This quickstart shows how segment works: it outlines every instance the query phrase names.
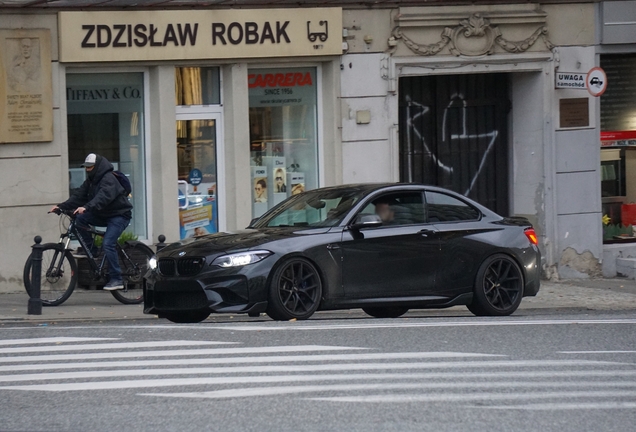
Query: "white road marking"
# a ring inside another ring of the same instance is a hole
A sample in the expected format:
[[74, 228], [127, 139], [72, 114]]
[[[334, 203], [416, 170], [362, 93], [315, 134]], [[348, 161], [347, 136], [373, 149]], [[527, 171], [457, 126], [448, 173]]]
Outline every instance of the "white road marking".
[[207, 398], [214, 399], [237, 398], [282, 395], [306, 393], [343, 391], [409, 389], [441, 390], [453, 389], [528, 389], [556, 387], [561, 388], [598, 387], [604, 388], [627, 387], [636, 387], [636, 382], [629, 383], [617, 382], [600, 382], [596, 383], [582, 382], [563, 382], [545, 381], [543, 382], [501, 382], [479, 383], [394, 383], [360, 384], [313, 385], [309, 386], [284, 386], [229, 389], [214, 391], [179, 393], [142, 393], [138, 395], [147, 396], [157, 396], [177, 398]]
[[622, 351], [618, 350], [614, 351], [609, 351], [605, 350], [607, 351], [559, 351], [559, 353], [566, 354], [627, 354], [636, 353], [636, 350], [626, 351]]
[[[392, 320], [389, 322], [382, 320], [360, 323], [340, 323], [312, 325], [310, 321], [289, 323], [284, 325], [278, 324], [249, 325], [235, 324], [222, 325], [203, 323], [197, 326], [189, 326], [194, 329], [201, 330], [207, 329], [214, 330], [247, 331], [289, 331], [312, 330], [337, 330], [360, 329], [399, 328], [444, 327], [469, 327], [492, 326], [523, 326], [546, 325], [597, 325], [636, 324], [636, 319], [610, 319], [588, 320], [520, 320], [482, 319], [476, 318], [470, 321], [455, 321], [445, 322], [441, 321], [425, 322], [412, 322], [405, 319]], [[143, 326], [154, 329], [161, 328], [173, 329], [178, 328], [184, 329], [184, 326], [170, 325], [158, 325], [156, 326]]]
[[205, 377], [143, 380], [111, 381], [104, 381], [73, 383], [39, 384], [11, 386], [1, 386], [0, 390], [53, 391], [51, 392], [70, 391], [85, 391], [181, 386], [214, 385], [226, 385], [272, 383], [330, 381], [349, 381], [375, 379], [424, 379], [428, 380], [439, 379], [460, 379], [468, 381], [481, 378], [491, 380], [509, 378], [513, 379], [526, 378], [563, 378], [582, 377], [587, 378], [598, 377], [608, 378], [626, 377], [636, 377], [636, 371], [614, 370], [591, 370], [587, 371], [549, 371], [541, 372], [537, 371], [483, 372], [451, 372], [396, 374], [368, 374], [282, 375], [219, 377], [209, 378]]
[[81, 361], [94, 359], [117, 358], [163, 357], [178, 356], [194, 356], [236, 354], [282, 353], [287, 352], [327, 351], [362, 350], [367, 348], [346, 347], [311, 345], [304, 346], [288, 346], [266, 347], [240, 348], [220, 348], [181, 350], [123, 352], [115, 352], [84, 354], [69, 354], [26, 356], [4, 357], [0, 358], [0, 363], [6, 363], [27, 362], [76, 360]]
[[118, 340], [118, 338], [94, 338], [72, 337], [53, 337], [49, 338], [43, 338], [21, 339], [12, 339], [0, 340], [0, 346], [13, 345], [43, 344], [56, 343], [84, 342]]
[[107, 362], [52, 363], [48, 364], [25, 364], [5, 366], [0, 366], [0, 372], [56, 370], [86, 368], [109, 368], [122, 367], [127, 368], [157, 366], [182, 366], [208, 364], [272, 363], [323, 362], [348, 361], [378, 360], [452, 358], [497, 357], [508, 357], [504, 355], [473, 353], [445, 352], [413, 352], [409, 353], [374, 353], [309, 355], [249, 357], [226, 357], [154, 360], [113, 361]]
[[550, 361], [533, 361], [483, 361], [461, 362], [444, 362], [354, 363], [299, 365], [253, 366], [190, 368], [114, 370], [71, 372], [61, 372], [30, 374], [17, 374], [0, 376], [0, 382], [6, 382], [75, 379], [126, 377], [173, 375], [220, 374], [254, 374], [277, 373], [314, 372], [383, 370], [434, 369], [477, 368], [542, 367], [561, 367], [615, 365], [619, 363], [606, 362], [558, 360]]
[[78, 345], [62, 345], [46, 346], [30, 347], [8, 348], [0, 348], [0, 354], [13, 354], [18, 353], [41, 352], [75, 351], [98, 350], [123, 349], [176, 347], [200, 345], [221, 345], [236, 344], [236, 342], [204, 341], [176, 340], [171, 341], [157, 341], [141, 342], [119, 343], [86, 344]]
[[574, 410], [582, 410], [599, 409], [603, 410], [610, 409], [636, 409], [636, 402], [624, 402], [618, 401], [614, 402], [602, 401], [591, 403], [583, 403], [579, 402], [575, 403], [561, 403], [539, 404], [508, 405], [492, 406], [486, 406], [482, 405], [476, 406], [467, 406], [467, 408], [512, 410], [513, 409], [519, 410], [540, 411]]
[[375, 395], [359, 396], [327, 397], [307, 398], [310, 400], [317, 400], [333, 402], [392, 403], [417, 402], [444, 402], [481, 401], [503, 401], [524, 399], [573, 398], [598, 398], [621, 397], [636, 397], [636, 391], [626, 390], [624, 391], [617, 390], [613, 391], [573, 391], [525, 393], [490, 393], [468, 394], [446, 394], [440, 393], [433, 395], [418, 394], [404, 395]]

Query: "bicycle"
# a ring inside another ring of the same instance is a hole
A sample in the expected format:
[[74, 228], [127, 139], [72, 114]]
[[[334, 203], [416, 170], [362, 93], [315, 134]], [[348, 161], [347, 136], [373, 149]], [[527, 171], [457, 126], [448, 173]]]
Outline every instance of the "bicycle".
[[[58, 306], [68, 299], [77, 285], [78, 279], [78, 263], [69, 246], [72, 235], [77, 239], [87, 255], [86, 259], [90, 268], [90, 276], [96, 285], [100, 283], [105, 284], [107, 279], [107, 262], [104, 254], [100, 259], [100, 264], [79, 234], [72, 211], [57, 209], [53, 212], [60, 216], [67, 216], [71, 220], [64, 232], [62, 221], [59, 243], [47, 243], [42, 246], [41, 297], [43, 306]], [[126, 241], [123, 246], [117, 243], [116, 247], [124, 283], [124, 289], [110, 291], [114, 298], [124, 304], [138, 304], [143, 302], [143, 278], [148, 269], [148, 260], [155, 255], [149, 247], [139, 241]], [[32, 256], [31, 254], [25, 264], [23, 276], [26, 290], [31, 298]], [[89, 232], [94, 236], [104, 236], [105, 232], [92, 228]]]

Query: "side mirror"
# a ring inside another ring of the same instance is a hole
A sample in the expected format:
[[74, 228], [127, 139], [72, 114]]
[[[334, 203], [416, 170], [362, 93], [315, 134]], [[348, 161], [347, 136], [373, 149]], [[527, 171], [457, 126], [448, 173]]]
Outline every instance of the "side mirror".
[[382, 219], [378, 215], [374, 214], [359, 214], [354, 221], [349, 227], [354, 230], [359, 230], [365, 228], [373, 228], [380, 227], [383, 223]]

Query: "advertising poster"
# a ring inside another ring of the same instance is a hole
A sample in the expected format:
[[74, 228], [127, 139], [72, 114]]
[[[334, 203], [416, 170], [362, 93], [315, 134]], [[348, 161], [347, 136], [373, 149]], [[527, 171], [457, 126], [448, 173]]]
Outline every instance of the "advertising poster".
[[181, 239], [192, 237], [196, 237], [217, 232], [216, 228], [217, 224], [215, 219], [216, 211], [215, 207], [216, 203], [215, 201], [207, 201], [203, 203], [186, 209], [180, 209], [179, 213], [180, 225], [180, 235]]
[[268, 188], [267, 167], [261, 166], [252, 166], [252, 202], [253, 200], [252, 209], [252, 217], [259, 217], [268, 210]]
[[305, 178], [304, 173], [298, 172], [288, 173], [288, 178], [287, 182], [288, 184], [288, 188], [290, 195], [295, 195], [301, 193], [305, 191]]

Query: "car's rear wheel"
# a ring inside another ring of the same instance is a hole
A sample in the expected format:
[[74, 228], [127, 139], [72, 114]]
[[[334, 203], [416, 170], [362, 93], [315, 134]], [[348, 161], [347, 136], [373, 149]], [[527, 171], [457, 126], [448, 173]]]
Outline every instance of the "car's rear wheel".
[[179, 312], [167, 313], [160, 315], [163, 317], [174, 323], [198, 323], [205, 320], [210, 314], [210, 312], [206, 310], [201, 311], [197, 311]]
[[317, 269], [312, 263], [303, 258], [291, 258], [282, 263], [276, 270], [271, 280], [267, 313], [273, 320], [308, 319], [317, 310], [322, 294], [322, 283]]
[[367, 307], [361, 309], [369, 315], [376, 318], [396, 318], [401, 316], [405, 314], [409, 309], [405, 307]]
[[504, 254], [496, 254], [486, 259], [482, 264], [477, 274], [474, 290], [473, 302], [467, 306], [472, 313], [478, 316], [506, 316], [511, 314], [519, 307], [523, 294], [523, 274], [517, 263], [510, 257]]

